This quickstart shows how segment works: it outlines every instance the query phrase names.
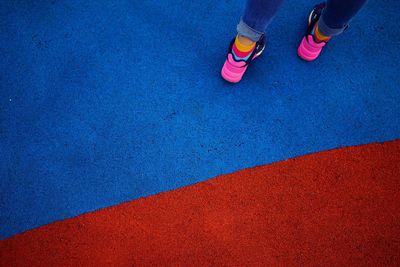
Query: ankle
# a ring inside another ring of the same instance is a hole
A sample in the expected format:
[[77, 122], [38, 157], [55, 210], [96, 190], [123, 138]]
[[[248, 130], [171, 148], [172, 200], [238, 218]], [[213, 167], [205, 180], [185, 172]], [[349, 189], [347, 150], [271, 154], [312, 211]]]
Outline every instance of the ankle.
[[331, 36], [324, 35], [324, 34], [320, 32], [318, 25], [318, 22], [317, 25], [315, 27], [314, 36], [316, 40], [317, 41], [321, 42], [322, 41], [326, 42], [330, 40], [331, 38]]
[[251, 46], [255, 44], [255, 42], [248, 38], [244, 36], [240, 35], [238, 35], [238, 39], [241, 44], [245, 46]]

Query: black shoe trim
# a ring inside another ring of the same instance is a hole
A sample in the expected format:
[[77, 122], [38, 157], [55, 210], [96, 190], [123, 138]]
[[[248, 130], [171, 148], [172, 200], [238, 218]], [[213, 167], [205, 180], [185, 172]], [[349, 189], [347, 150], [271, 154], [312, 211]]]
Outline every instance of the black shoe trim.
[[[265, 48], [265, 35], [263, 34], [258, 42], [256, 42], [256, 46], [255, 47], [250, 55], [247, 60], [236, 60], [234, 56], [233, 55], [233, 60], [237, 62], [243, 62], [247, 63], [243, 66], [241, 67], [245, 67], [248, 66], [253, 59], [254, 56]], [[227, 60], [229, 54], [232, 54], [233, 45], [235, 41], [236, 37], [231, 41], [227, 55]]]

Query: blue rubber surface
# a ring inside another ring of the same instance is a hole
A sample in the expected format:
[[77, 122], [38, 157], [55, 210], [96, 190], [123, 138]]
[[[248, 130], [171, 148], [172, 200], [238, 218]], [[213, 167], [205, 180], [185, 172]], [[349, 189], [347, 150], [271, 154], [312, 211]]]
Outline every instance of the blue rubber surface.
[[198, 182], [221, 174], [327, 149], [400, 138], [400, 54], [399, 1], [371, 1], [354, 20], [349, 30], [329, 43], [320, 59], [312, 63], [306, 63], [297, 58], [296, 49], [304, 30], [307, 16], [315, 1], [286, 1], [268, 31], [269, 39], [265, 55], [252, 65], [241, 84], [233, 86], [224, 82], [219, 75], [228, 43], [235, 33], [235, 26], [241, 14], [243, 1], [60, 1], [47, 1], [3, 1], [0, 5], [0, 151], [0, 239], [38, 226], [130, 200]]

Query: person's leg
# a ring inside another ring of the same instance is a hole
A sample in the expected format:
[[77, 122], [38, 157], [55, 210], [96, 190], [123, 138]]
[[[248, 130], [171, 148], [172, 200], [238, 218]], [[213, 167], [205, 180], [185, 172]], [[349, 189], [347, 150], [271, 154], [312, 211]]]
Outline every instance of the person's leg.
[[255, 58], [261, 54], [264, 48], [264, 33], [268, 25], [271, 21], [283, 1], [284, 0], [247, 0], [244, 13], [237, 27], [238, 34], [230, 46], [227, 58], [221, 71], [222, 77], [229, 82], [239, 82], [246, 70], [249, 63]]
[[281, 5], [284, 0], [248, 0], [245, 7], [244, 13], [241, 20], [237, 26], [237, 29], [239, 36], [243, 36], [249, 39], [254, 42], [258, 41], [264, 33], [267, 27], [275, 15], [277, 11]]
[[335, 36], [343, 32], [343, 31], [347, 26], [350, 21], [363, 6], [367, 0], [327, 0], [326, 6], [318, 23], [318, 27], [319, 33], [325, 36]]

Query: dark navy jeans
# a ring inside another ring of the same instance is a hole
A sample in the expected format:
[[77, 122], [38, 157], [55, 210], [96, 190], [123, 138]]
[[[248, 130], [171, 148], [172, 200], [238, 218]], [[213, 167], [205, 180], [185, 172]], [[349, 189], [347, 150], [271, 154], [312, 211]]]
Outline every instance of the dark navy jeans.
[[[255, 41], [257, 41], [265, 31], [267, 27], [284, 0], [247, 0], [243, 17], [237, 27], [238, 33], [247, 37]], [[362, 7], [367, 0], [326, 0], [326, 7], [324, 10], [318, 26], [321, 33], [327, 36], [332, 36], [340, 34], [349, 22]]]

